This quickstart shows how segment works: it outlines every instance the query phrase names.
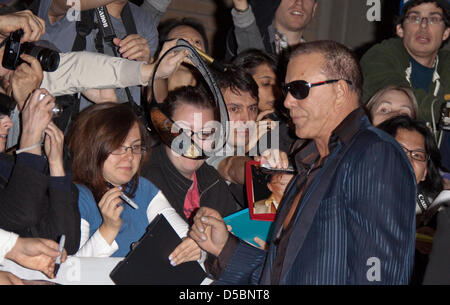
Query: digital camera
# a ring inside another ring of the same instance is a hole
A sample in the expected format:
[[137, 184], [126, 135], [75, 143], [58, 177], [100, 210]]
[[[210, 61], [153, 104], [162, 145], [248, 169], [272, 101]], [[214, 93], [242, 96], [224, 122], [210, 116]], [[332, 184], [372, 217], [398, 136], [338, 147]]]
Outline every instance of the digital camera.
[[6, 68], [11, 70], [15, 70], [23, 61], [19, 56], [24, 53], [30, 55], [34, 57], [38, 60], [41, 65], [43, 71], [52, 72], [56, 70], [59, 66], [60, 58], [59, 53], [53, 50], [46, 48], [37, 46], [31, 43], [25, 43], [21, 44], [20, 41], [24, 33], [21, 29], [11, 33], [6, 43], [3, 58], [2, 65]]
[[[53, 119], [61, 116], [63, 111], [63, 109], [61, 105], [57, 104], [52, 108]], [[41, 93], [39, 96], [39, 101], [40, 101], [47, 95], [42, 93]]]

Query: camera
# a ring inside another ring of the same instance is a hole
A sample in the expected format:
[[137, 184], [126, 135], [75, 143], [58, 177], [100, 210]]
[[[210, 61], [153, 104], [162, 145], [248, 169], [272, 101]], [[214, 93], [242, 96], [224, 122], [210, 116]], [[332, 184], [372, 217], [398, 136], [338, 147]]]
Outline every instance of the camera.
[[31, 43], [25, 43], [21, 44], [20, 41], [24, 33], [21, 29], [11, 33], [6, 43], [5, 48], [2, 64], [6, 69], [15, 70], [17, 66], [23, 63], [23, 60], [19, 56], [24, 53], [30, 55], [34, 57], [38, 60], [42, 67], [43, 71], [52, 72], [58, 68], [60, 59], [59, 53], [53, 50], [46, 48], [37, 46]]
[[446, 94], [448, 95], [445, 95], [445, 101], [442, 105], [441, 110], [441, 118], [440, 125], [441, 129], [445, 130], [450, 131], [450, 94]]
[[[62, 115], [63, 109], [61, 105], [57, 104], [52, 108], [53, 118], [56, 118]], [[46, 94], [41, 93], [38, 100], [41, 101], [46, 95]]]

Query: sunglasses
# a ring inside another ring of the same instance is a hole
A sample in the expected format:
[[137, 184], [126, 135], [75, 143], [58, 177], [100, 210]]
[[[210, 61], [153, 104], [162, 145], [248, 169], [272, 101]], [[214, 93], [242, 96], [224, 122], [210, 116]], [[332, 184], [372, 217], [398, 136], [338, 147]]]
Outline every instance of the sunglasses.
[[[341, 79], [334, 79], [332, 80], [328, 80], [315, 83], [310, 83], [303, 80], [298, 80], [285, 84], [283, 84], [283, 91], [286, 97], [289, 92], [295, 99], [300, 99], [298, 100], [305, 99], [309, 94], [310, 88], [327, 84], [338, 82]], [[348, 80], [344, 80], [349, 84], [352, 85], [352, 82]]]

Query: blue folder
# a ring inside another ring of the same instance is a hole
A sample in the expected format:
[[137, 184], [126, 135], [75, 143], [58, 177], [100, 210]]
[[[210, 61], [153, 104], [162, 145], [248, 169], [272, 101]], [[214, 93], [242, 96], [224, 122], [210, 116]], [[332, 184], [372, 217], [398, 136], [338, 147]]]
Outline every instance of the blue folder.
[[232, 228], [231, 232], [236, 236], [243, 240], [252, 244], [258, 246], [254, 241], [254, 237], [258, 237], [265, 241], [266, 241], [270, 238], [271, 228], [273, 222], [269, 221], [257, 220], [251, 220], [250, 216], [248, 208], [230, 215], [224, 218], [225, 223], [231, 226]]

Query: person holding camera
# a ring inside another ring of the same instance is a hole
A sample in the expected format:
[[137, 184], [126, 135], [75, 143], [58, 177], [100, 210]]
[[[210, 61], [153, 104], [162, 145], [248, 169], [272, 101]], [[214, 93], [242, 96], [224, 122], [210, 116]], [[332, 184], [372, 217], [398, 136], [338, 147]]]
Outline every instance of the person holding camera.
[[44, 89], [35, 89], [24, 104], [21, 114], [22, 129], [19, 146], [15, 158], [5, 153], [0, 153], [0, 228], [9, 231], [16, 233], [24, 237], [39, 237], [57, 240], [62, 234], [66, 234], [66, 248], [69, 254], [75, 253], [78, 248], [80, 237], [80, 216], [77, 203], [78, 199], [78, 193], [71, 181], [71, 175], [65, 171], [63, 164], [63, 151], [64, 135], [52, 121], [55, 104], [55, 98]]
[[[79, 6], [69, 7], [66, 0], [44, 0], [39, 2], [37, 15], [45, 20], [47, 32], [42, 38], [54, 44], [62, 52], [87, 50], [85, 51], [96, 52], [138, 61], [149, 63], [155, 53], [158, 42], [158, 35], [155, 22], [147, 11], [126, 0], [103, 0], [99, 1], [89, 0], [79, 1]], [[131, 86], [126, 89], [121, 88], [115, 90], [118, 101], [141, 104], [141, 88], [137, 86]], [[80, 101], [80, 111], [90, 105], [91, 101], [83, 97]], [[109, 24], [108, 28], [113, 30], [112, 35], [107, 35], [106, 27], [102, 27], [105, 21]], [[83, 27], [83, 31], [78, 30]]]

